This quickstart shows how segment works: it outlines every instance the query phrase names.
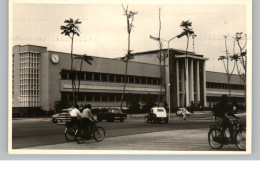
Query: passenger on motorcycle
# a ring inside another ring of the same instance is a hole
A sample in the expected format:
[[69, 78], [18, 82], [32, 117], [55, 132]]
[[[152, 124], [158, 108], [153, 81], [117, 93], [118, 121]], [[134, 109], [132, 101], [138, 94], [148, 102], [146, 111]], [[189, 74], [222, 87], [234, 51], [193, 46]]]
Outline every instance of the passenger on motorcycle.
[[79, 118], [81, 119], [83, 117], [79, 110], [79, 105], [76, 104], [74, 108], [75, 109], [72, 109], [70, 113], [71, 119], [71, 123], [74, 124], [78, 125], [79, 123], [78, 117]]
[[[233, 116], [233, 107], [228, 104], [228, 96], [226, 95], [222, 95], [220, 101], [221, 102], [218, 102], [214, 108], [213, 113], [213, 117], [215, 118], [220, 117], [222, 119], [221, 126], [223, 130], [223, 135], [226, 130], [228, 127], [229, 129], [230, 136], [233, 136], [234, 132], [232, 123], [231, 122], [228, 117], [229, 116]], [[228, 140], [227, 136], [226, 139], [227, 140]]]
[[88, 104], [84, 109], [82, 114], [83, 118], [83, 122], [84, 121], [83, 123], [91, 132], [94, 128], [95, 124], [96, 120], [95, 120], [93, 115], [91, 111], [91, 107], [92, 108], [90, 104]]

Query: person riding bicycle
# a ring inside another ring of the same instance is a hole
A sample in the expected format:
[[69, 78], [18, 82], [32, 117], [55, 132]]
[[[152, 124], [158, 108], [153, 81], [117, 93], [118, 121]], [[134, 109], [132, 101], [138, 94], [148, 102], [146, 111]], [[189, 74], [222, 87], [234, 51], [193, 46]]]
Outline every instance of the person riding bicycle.
[[[228, 117], [229, 116], [233, 115], [233, 107], [229, 106], [228, 102], [228, 98], [229, 99], [227, 95], [222, 95], [220, 101], [221, 102], [218, 102], [214, 108], [213, 113], [213, 117], [218, 118], [216, 117], [220, 117], [222, 119], [221, 126], [223, 130], [223, 135], [227, 128], [229, 128], [230, 137], [231, 136], [233, 136], [234, 132], [232, 123], [231, 122]], [[226, 139], [227, 140], [228, 140], [227, 136]]]
[[82, 118], [83, 117], [79, 110], [79, 105], [76, 104], [74, 108], [74, 109], [71, 110], [70, 114], [71, 118], [71, 122], [74, 124], [78, 125], [79, 123], [79, 122], [78, 118]]
[[90, 104], [88, 104], [83, 111], [82, 115], [84, 119], [84, 123], [86, 126], [87, 127], [88, 127], [90, 131], [94, 129], [95, 124], [96, 120], [95, 120], [93, 115], [91, 111], [91, 107], [92, 108]]

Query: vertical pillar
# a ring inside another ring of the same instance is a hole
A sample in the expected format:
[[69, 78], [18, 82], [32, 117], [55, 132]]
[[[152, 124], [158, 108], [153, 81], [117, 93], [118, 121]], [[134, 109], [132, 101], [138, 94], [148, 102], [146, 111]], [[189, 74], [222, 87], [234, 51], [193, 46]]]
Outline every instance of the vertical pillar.
[[204, 101], [203, 102], [203, 106], [207, 106], [206, 93], [206, 74], [205, 65], [205, 61], [203, 61], [203, 97]]
[[194, 103], [194, 82], [193, 78], [194, 80], [193, 71], [193, 60], [190, 60], [190, 73], [189, 77], [190, 83], [190, 101], [193, 101]]
[[185, 83], [186, 81], [186, 88], [185, 86], [186, 92], [185, 90], [186, 96], [186, 106], [189, 106], [190, 105], [189, 94], [189, 70], [188, 72], [189, 68], [189, 60], [187, 59], [185, 71], [186, 73], [186, 78]]
[[196, 67], [196, 91], [197, 89], [196, 99], [197, 103], [200, 102], [200, 82], [199, 69], [200, 69], [199, 66], [199, 60], [197, 60], [196, 65], [197, 69]]
[[185, 70], [184, 62], [180, 64], [179, 62], [180, 66], [181, 64], [180, 70], [181, 68], [181, 87], [182, 85], [181, 91], [182, 93], [180, 99], [181, 97], [180, 106], [184, 106], [184, 100], [185, 96], [184, 95], [185, 85], [185, 81], [184, 76], [185, 78], [184, 74]]
[[179, 91], [179, 62], [177, 58], [176, 60], [176, 83], [177, 91], [176, 92], [177, 96], [176, 94], [177, 98], [177, 107], [181, 106], [180, 105], [180, 102], [179, 101], [180, 97], [178, 96], [180, 96]]

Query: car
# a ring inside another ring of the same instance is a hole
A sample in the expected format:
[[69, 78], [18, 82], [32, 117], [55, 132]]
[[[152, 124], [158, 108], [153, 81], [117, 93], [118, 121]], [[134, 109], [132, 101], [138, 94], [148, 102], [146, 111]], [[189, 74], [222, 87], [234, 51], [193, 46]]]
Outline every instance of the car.
[[185, 108], [180, 108], [176, 111], [176, 115], [179, 116], [183, 116], [184, 111], [186, 111], [186, 115], [190, 116], [192, 114]]
[[122, 122], [127, 118], [127, 114], [125, 113], [121, 113], [123, 112], [119, 109], [115, 108], [112, 108], [107, 111], [109, 112], [101, 112], [97, 113], [97, 119], [100, 123], [103, 120], [107, 120], [109, 122], [114, 122], [116, 120], [120, 120], [120, 122]]
[[62, 120], [64, 117], [68, 117], [66, 118], [70, 117], [70, 111], [74, 108], [66, 108], [68, 109], [63, 109], [59, 112], [61, 113], [57, 113], [53, 115], [52, 114], [52, 119], [53, 123], [58, 123], [58, 120], [60, 122], [64, 121]]
[[160, 123], [161, 121], [165, 121], [163, 122], [168, 123], [169, 118], [168, 117], [168, 116], [164, 107], [155, 107], [151, 108], [150, 112], [146, 114], [146, 116], [144, 118], [145, 123], [151, 122], [154, 123]]

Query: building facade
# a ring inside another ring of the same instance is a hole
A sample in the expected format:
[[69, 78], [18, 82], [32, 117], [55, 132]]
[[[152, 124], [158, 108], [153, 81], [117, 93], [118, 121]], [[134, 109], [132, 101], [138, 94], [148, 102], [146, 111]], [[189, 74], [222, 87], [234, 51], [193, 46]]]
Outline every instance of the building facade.
[[[190, 106], [192, 102], [196, 105], [207, 106], [223, 94], [227, 93], [224, 84], [226, 84], [225, 78], [222, 73], [206, 72], [204, 63], [208, 60], [201, 55], [192, 53], [188, 53], [186, 59], [186, 52], [174, 49], [161, 51], [167, 56], [160, 67], [157, 56], [158, 50], [145, 52], [135, 53], [133, 61], [129, 61], [127, 83], [125, 93], [133, 97], [142, 103], [149, 94], [156, 100], [162, 89], [162, 102], [165, 102], [173, 108], [184, 106]], [[60, 101], [72, 101], [72, 91], [71, 80], [73, 76], [70, 71], [71, 69], [71, 57], [69, 53], [65, 53], [54, 51], [48, 51], [46, 47], [30, 45], [18, 45], [13, 47], [12, 78], [12, 99], [13, 111], [19, 112], [23, 109], [29, 108], [40, 109], [47, 111], [54, 109], [55, 102]], [[73, 68], [76, 72], [76, 80], [80, 80], [80, 85], [78, 103], [80, 105], [91, 103], [93, 107], [119, 107], [123, 88], [125, 69], [125, 63], [119, 58], [102, 58], [93, 56], [92, 66], [83, 62], [81, 73], [80, 70], [81, 60], [74, 58]], [[236, 74], [234, 81], [232, 80], [233, 87], [235, 91], [232, 90], [233, 95], [243, 98], [243, 84], [239, 82], [239, 78]], [[160, 71], [162, 71], [163, 79], [160, 79]], [[126, 98], [123, 105], [126, 109]], [[213, 78], [215, 74], [219, 80]], [[224, 89], [218, 89], [221, 85]], [[187, 68], [185, 68], [185, 60]], [[220, 79], [219, 74], [222, 75]], [[161, 81], [163, 86], [161, 87]]]

